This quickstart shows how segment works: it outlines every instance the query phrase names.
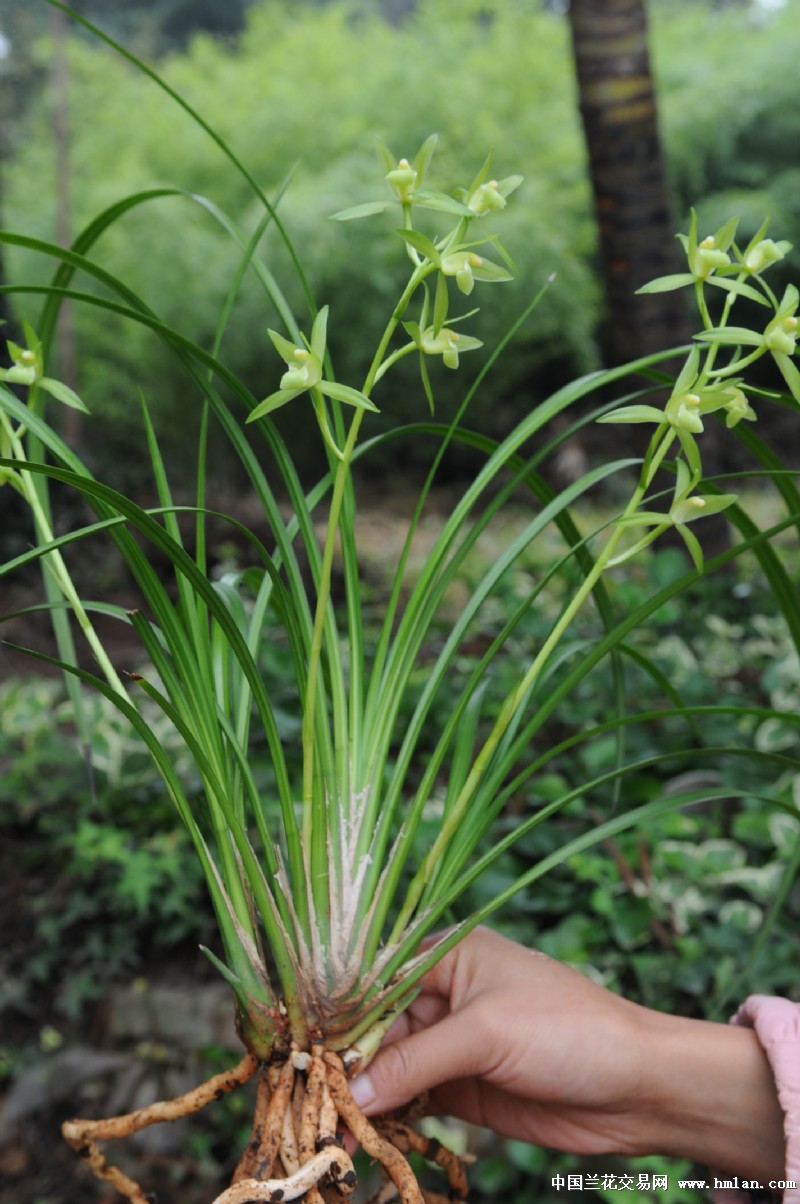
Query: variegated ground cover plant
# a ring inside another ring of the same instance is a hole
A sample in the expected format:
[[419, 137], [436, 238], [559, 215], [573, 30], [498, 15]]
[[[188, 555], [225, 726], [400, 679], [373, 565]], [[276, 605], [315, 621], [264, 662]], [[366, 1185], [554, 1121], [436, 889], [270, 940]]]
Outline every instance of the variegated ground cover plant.
[[[413, 1150], [440, 1164], [452, 1199], [467, 1196], [461, 1161], [428, 1143], [408, 1120], [367, 1121], [349, 1096], [347, 1075], [365, 1064], [434, 961], [511, 897], [586, 846], [679, 806], [755, 796], [752, 788], [708, 787], [626, 806], [624, 780], [663, 758], [625, 759], [625, 729], [655, 718], [632, 710], [624, 692], [626, 658], [646, 667], [664, 693], [664, 714], [686, 718], [686, 756], [725, 755], [768, 765], [777, 787], [768, 802], [793, 814], [783, 787], [800, 769], [796, 755], [743, 745], [737, 724], [775, 718], [776, 711], [723, 701], [710, 711], [731, 717], [730, 746], [697, 749], [702, 719], [628, 642], [629, 633], [702, 574], [747, 553], [756, 556], [800, 648], [800, 606], [772, 537], [800, 522], [800, 499], [791, 474], [751, 430], [761, 404], [798, 404], [796, 287], [775, 296], [764, 275], [789, 249], [762, 230], [739, 248], [735, 220], [701, 238], [694, 215], [684, 243], [688, 270], [647, 287], [694, 289], [702, 325], [675, 383], [665, 387], [658, 356], [581, 378], [540, 403], [499, 443], [467, 428], [469, 397], [486, 382], [497, 347], [450, 422], [437, 419], [434, 400], [437, 373], [461, 369], [461, 356], [478, 347], [474, 310], [454, 317], [454, 302], [474, 294], [483, 304], [515, 271], [497, 233], [522, 177], [492, 178], [489, 159], [466, 186], [447, 193], [429, 187], [435, 136], [408, 160], [377, 144], [384, 194], [334, 216], [345, 222], [395, 212], [397, 252], [408, 260], [408, 279], [359, 385], [338, 382], [326, 345], [337, 299], [318, 308], [281, 218], [238, 158], [186, 102], [171, 93], [248, 182], [264, 216], [249, 234], [209, 199], [162, 187], [126, 197], [91, 221], [68, 250], [16, 232], [1, 237], [55, 261], [51, 283], [8, 287], [43, 294], [41, 313], [20, 344], [12, 342], [0, 392], [0, 474], [32, 508], [38, 546], [2, 566], [3, 573], [40, 560], [78, 724], [82, 723], [81, 692], [87, 685], [113, 701], [150, 751], [200, 860], [219, 925], [222, 956], [208, 952], [232, 988], [244, 1054], [237, 1066], [187, 1095], [110, 1121], [68, 1121], [64, 1134], [92, 1170], [134, 1204], [145, 1204], [145, 1190], [107, 1161], [98, 1144], [191, 1112], [253, 1077], [259, 1079], [252, 1137], [219, 1204], [294, 1199], [337, 1201], [353, 1191], [356, 1177], [340, 1136], [345, 1125], [386, 1172], [379, 1199], [438, 1199], [418, 1183], [404, 1155]], [[56, 319], [64, 300], [100, 307], [150, 329], [182, 363], [202, 408], [194, 505], [177, 505], [146, 402], [141, 412], [160, 504], [147, 510], [92, 473], [49, 423], [45, 402], [84, 408], [79, 396], [47, 373]], [[210, 349], [187, 339], [93, 257], [103, 231], [135, 209], [165, 198], [202, 207], [241, 248], [240, 264]], [[364, 620], [364, 565], [358, 554], [354, 465], [377, 445], [409, 438], [429, 441], [432, 465], [420, 491], [375, 639]], [[263, 513], [268, 540], [228, 517], [252, 554], [249, 568], [216, 581], [209, 570], [207, 465], [211, 430], [229, 440]], [[607, 818], [532, 866], [472, 915], [460, 915], [458, 900], [511, 843], [589, 793], [610, 800]], [[472, 665], [431, 743], [429, 721], [487, 602], [533, 541], [557, 527], [564, 550]], [[256, 276], [284, 329], [265, 332], [265, 355], [278, 387], [262, 401], [227, 367], [220, 350], [238, 291], [248, 272]], [[702, 443], [705, 425], [720, 420], [752, 450], [755, 475], [772, 477], [785, 514], [762, 531], [725, 488], [703, 477]], [[566, 435], [594, 421], [654, 426], [647, 453], [596, 466], [558, 493], [541, 471]], [[506, 804], [572, 746], [612, 733], [619, 749], [615, 767], [523, 814], [512, 833], [492, 835]], [[496, 558], [431, 655], [427, 639], [475, 542], [520, 490], [531, 498], [530, 520]], [[625, 614], [616, 611], [606, 575], [669, 529], [678, 533], [689, 551], [686, 573]], [[80, 596], [68, 569], [70, 544], [111, 538], [136, 581], [140, 602], [130, 612]], [[446, 449], [458, 441], [483, 453], [483, 466], [463, 489], [419, 573], [408, 571], [412, 546]], [[528, 653], [506, 698], [484, 714], [485, 684], [525, 615], [560, 577], [573, 583], [544, 641]], [[559, 703], [606, 657], [613, 665], [618, 705], [601, 725], [551, 744], [536, 739]], [[276, 701], [259, 667], [259, 648], [277, 623], [291, 651], [301, 721], [299, 774], [282, 733]], [[370, 414], [383, 407], [392, 366], [416, 355], [431, 419], [368, 438]], [[304, 405], [326, 451], [328, 470], [312, 490], [302, 487], [276, 411]], [[634, 481], [630, 499], [611, 524], [582, 535], [571, 509], [615, 474]], [[277, 227], [304, 285], [309, 314], [299, 323], [259, 249], [268, 225]], [[158, 705], [192, 756], [205, 801], [199, 811], [136, 697]], [[132, 677], [122, 673], [94, 627], [96, 612], [134, 625], [145, 662]], [[47, 487], [51, 480], [77, 491], [95, 513], [91, 524], [56, 536]], [[725, 510], [739, 539], [706, 566], [695, 522]], [[249, 751], [255, 738], [268, 745], [275, 783], [267, 797], [254, 776]], [[746, 379], [752, 362], [772, 358], [781, 392], [765, 395]], [[592, 641], [570, 639], [572, 621], [585, 604], [596, 607], [602, 633]], [[754, 328], [731, 324], [736, 304], [746, 297], [764, 317]], [[600, 397], [593, 412], [553, 425], [578, 402]], [[96, 669], [81, 668], [75, 638], [89, 642]], [[150, 565], [151, 548], [171, 567], [169, 582]], [[435, 835], [422, 853], [418, 833], [434, 819]], [[333, 569], [341, 574], [342, 598], [333, 597]], [[527, 322], [546, 285], [519, 318]]]

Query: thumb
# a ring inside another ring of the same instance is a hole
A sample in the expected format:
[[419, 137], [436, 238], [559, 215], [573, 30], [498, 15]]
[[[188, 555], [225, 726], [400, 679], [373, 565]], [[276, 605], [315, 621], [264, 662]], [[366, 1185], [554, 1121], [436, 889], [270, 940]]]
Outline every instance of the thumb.
[[381, 1047], [366, 1071], [356, 1076], [350, 1084], [351, 1095], [366, 1114], [389, 1111], [407, 1103], [421, 1093], [447, 1082], [480, 1073], [482, 1069], [481, 1048], [462, 1013], [454, 1013], [425, 1029]]

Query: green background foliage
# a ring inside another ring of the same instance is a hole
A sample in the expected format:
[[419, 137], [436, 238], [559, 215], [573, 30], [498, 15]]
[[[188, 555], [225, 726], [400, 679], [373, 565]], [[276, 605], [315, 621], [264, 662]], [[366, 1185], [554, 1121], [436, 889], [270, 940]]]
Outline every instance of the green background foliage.
[[[474, 423], [499, 435], [558, 383], [602, 361], [602, 297], [594, 269], [595, 238], [565, 16], [521, 1], [458, 4], [427, 0], [392, 25], [372, 6], [341, 0], [322, 6], [265, 0], [248, 7], [246, 27], [235, 41], [197, 34], [184, 52], [167, 54], [159, 68], [246, 160], [260, 185], [273, 194], [292, 176], [279, 208], [306, 265], [320, 304], [335, 296], [329, 340], [339, 378], [357, 382], [399, 278], [385, 235], [391, 215], [342, 226], [323, 219], [376, 189], [372, 137], [382, 136], [397, 154], [412, 153], [432, 128], [440, 131], [437, 178], [470, 180], [478, 148], [494, 147], [497, 176], [519, 171], [527, 178], [503, 227], [521, 276], [483, 301], [482, 336], [490, 348], [550, 272], [559, 276], [533, 326], [509, 348], [472, 412]], [[732, 211], [745, 213], [740, 235], [746, 239], [767, 212], [789, 240], [800, 241], [796, 154], [800, 117], [796, 63], [800, 32], [788, 8], [771, 13], [752, 5], [717, 6], [698, 0], [690, 4], [651, 4], [652, 51], [678, 228], [700, 197], [701, 224], [714, 228]], [[162, 94], [108, 49], [79, 38], [70, 45], [72, 220], [75, 231], [103, 206], [143, 187], [170, 185], [209, 195], [248, 231], [257, 219], [242, 182], [186, 116], [166, 105]], [[100, 247], [101, 262], [130, 282], [168, 322], [208, 345], [237, 254], [209, 215], [183, 199], [151, 202], [108, 233]], [[84, 436], [130, 478], [139, 416], [131, 412], [128, 386], [141, 389], [178, 446], [195, 411], [183, 380], [147, 331], [127, 332], [123, 341], [114, 318], [85, 308], [77, 312], [81, 391], [94, 413]], [[48, 91], [40, 88], [7, 170], [6, 224], [51, 238], [56, 194]], [[279, 367], [265, 331], [275, 321], [254, 286], [244, 288], [226, 345], [226, 358], [259, 395], [271, 391]], [[420, 414], [425, 405], [411, 364], [393, 375], [389, 403]], [[43, 280], [50, 268], [33, 254], [8, 250], [9, 271], [15, 279]], [[280, 280], [291, 278], [277, 234], [268, 231], [261, 249]], [[446, 413], [460, 394], [460, 385], [446, 373], [436, 392]], [[298, 290], [289, 297], [301, 317], [305, 306]], [[46, 39], [37, 46], [40, 64], [51, 54]], [[297, 419], [289, 411], [280, 418], [285, 430]]]

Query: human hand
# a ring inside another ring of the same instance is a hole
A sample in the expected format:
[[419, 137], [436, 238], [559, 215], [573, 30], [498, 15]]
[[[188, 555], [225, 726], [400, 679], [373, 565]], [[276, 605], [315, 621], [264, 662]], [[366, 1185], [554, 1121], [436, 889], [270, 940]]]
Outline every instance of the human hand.
[[427, 1089], [436, 1111], [489, 1127], [506, 1136], [578, 1153], [633, 1149], [632, 1128], [639, 1109], [643, 1054], [642, 1009], [591, 982], [581, 974], [536, 951], [529, 950], [483, 927], [472, 933], [441, 960], [425, 978], [422, 992], [394, 1026], [367, 1072], [352, 1082], [353, 1093], [368, 1113], [392, 1110]]
[[392, 1028], [373, 1062], [350, 1084], [354, 1097], [368, 1114], [391, 1111], [427, 1089], [435, 1111], [491, 1128], [502, 1135], [576, 1154], [666, 1155], [693, 1159], [744, 1177], [779, 1178], [783, 1165], [783, 1118], [767, 1061], [752, 1030], [663, 1014], [625, 1000], [564, 965], [483, 928], [475, 930], [441, 960], [424, 979], [422, 992]]

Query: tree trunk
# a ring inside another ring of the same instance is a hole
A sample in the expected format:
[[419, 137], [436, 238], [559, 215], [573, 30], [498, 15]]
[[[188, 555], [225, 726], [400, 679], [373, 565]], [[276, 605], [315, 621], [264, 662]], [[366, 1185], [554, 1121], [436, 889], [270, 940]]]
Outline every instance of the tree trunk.
[[689, 341], [692, 335], [684, 292], [637, 297], [636, 290], [653, 277], [681, 270], [657, 121], [656, 101], [647, 45], [647, 24], [644, 0], [571, 0], [569, 12], [579, 93], [579, 105], [585, 132], [598, 227], [601, 264], [605, 282], [609, 321], [608, 354], [617, 363]]
[[[693, 332], [686, 292], [680, 291], [638, 296], [636, 290], [654, 277], [685, 270], [685, 263], [677, 241], [658, 126], [655, 90], [649, 60], [645, 0], [570, 0], [569, 14], [581, 112], [585, 134], [598, 228], [600, 258], [605, 285], [608, 319], [607, 355], [614, 364], [691, 342]], [[703, 524], [704, 548], [709, 555], [727, 546], [730, 532], [724, 514], [707, 519]], [[709, 421], [703, 440], [703, 464], [706, 477], [719, 470], [721, 426]], [[649, 427], [629, 428], [627, 435], [632, 449], [644, 452], [650, 432]], [[667, 373], [678, 373], [682, 360], [660, 364]]]

